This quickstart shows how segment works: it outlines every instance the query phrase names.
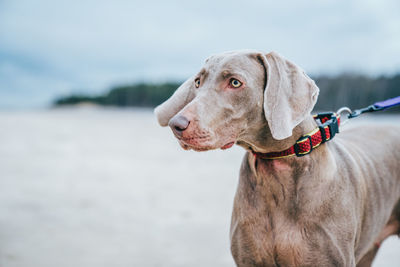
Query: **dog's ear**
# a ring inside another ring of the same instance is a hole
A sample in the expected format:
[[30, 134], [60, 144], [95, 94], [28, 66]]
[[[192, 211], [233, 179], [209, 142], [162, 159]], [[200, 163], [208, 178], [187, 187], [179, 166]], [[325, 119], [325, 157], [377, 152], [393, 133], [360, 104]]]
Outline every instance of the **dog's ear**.
[[169, 99], [155, 108], [154, 112], [160, 125], [163, 126], [167, 126], [170, 119], [186, 106], [194, 97], [194, 82], [193, 78], [190, 78], [179, 87]]
[[314, 81], [305, 74], [303, 70], [291, 62], [274, 52], [265, 55], [261, 54], [259, 58], [264, 65], [266, 81], [266, 87], [264, 93], [264, 113], [274, 139], [281, 140], [291, 136], [293, 128], [303, 121], [312, 110], [317, 100], [319, 90]]

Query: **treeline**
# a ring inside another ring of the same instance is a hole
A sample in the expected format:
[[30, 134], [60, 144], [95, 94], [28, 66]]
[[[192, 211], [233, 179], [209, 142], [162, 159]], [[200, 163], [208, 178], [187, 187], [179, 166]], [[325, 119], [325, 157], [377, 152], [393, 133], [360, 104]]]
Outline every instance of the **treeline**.
[[[344, 74], [332, 77], [326, 76], [313, 77], [320, 90], [320, 95], [315, 110], [335, 110], [342, 106], [347, 106], [354, 109], [366, 106], [376, 102], [400, 95], [400, 74], [389, 77], [383, 76], [377, 78], [373, 78], [364, 75]], [[168, 83], [154, 84], [141, 83], [137, 84], [114, 87], [106, 94], [97, 96], [79, 95], [75, 95], [59, 98], [54, 101], [54, 105], [58, 106], [63, 105], [71, 105], [83, 103], [92, 103], [101, 105], [112, 106], [129, 107], [133, 106], [140, 107], [154, 107], [166, 100], [179, 87], [180, 83]], [[394, 111], [400, 111], [397, 107]]]
[[[320, 93], [318, 101], [315, 108], [317, 110], [336, 110], [344, 105], [355, 109], [367, 106], [372, 104], [375, 102], [384, 100], [395, 97], [400, 95], [400, 74], [388, 77], [384, 76], [376, 78], [360, 75], [343, 74], [335, 77], [322, 76], [313, 78], [320, 89]], [[400, 107], [394, 108], [390, 110], [400, 112]]]
[[90, 103], [109, 106], [113, 106], [128, 107], [132, 106], [143, 107], [153, 107], [163, 102], [179, 87], [180, 83], [168, 83], [154, 84], [138, 83], [140, 84], [127, 85], [114, 87], [106, 94], [97, 96], [79, 95], [73, 95], [59, 98], [54, 101], [54, 105], [58, 106], [63, 105], [71, 105], [83, 103]]

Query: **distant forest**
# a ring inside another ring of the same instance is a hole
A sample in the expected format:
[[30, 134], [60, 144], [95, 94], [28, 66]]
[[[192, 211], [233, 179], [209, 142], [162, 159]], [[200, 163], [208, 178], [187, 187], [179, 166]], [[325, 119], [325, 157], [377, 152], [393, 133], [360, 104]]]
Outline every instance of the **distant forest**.
[[[370, 105], [375, 102], [398, 96], [400, 95], [400, 74], [388, 77], [384, 76], [373, 78], [367, 76], [351, 74], [343, 74], [336, 76], [323, 76], [313, 77], [317, 85], [320, 89], [320, 94], [315, 110], [335, 110], [343, 106], [347, 106], [354, 109]], [[107, 106], [130, 107], [154, 107], [166, 100], [178, 88], [181, 83], [170, 82], [157, 84], [141, 83], [114, 87], [110, 89], [108, 93], [96, 96], [82, 95], [73, 95], [56, 99], [53, 104], [56, 106], [81, 104], [82, 103], [90, 103]], [[392, 111], [400, 112], [400, 108], [392, 108]]]

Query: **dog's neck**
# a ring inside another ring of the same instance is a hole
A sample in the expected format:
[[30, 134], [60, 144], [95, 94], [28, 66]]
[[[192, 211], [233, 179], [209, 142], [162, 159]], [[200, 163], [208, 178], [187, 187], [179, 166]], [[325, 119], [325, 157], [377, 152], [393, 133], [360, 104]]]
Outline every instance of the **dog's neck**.
[[315, 129], [317, 125], [315, 121], [311, 115], [294, 128], [292, 136], [282, 140], [277, 140], [273, 138], [270, 130], [266, 121], [264, 123], [255, 125], [252, 130], [246, 132], [254, 133], [258, 133], [255, 135], [246, 135], [242, 136], [236, 143], [241, 146], [250, 151], [262, 153], [277, 152], [285, 150], [294, 145], [297, 140], [303, 135], [308, 133]]
[[[253, 207], [260, 211], [267, 209], [271, 212], [275, 210], [286, 210], [293, 213], [284, 216], [298, 216], [301, 211], [299, 206], [302, 201], [308, 202], [307, 196], [299, 195], [298, 188], [305, 188], [314, 187], [323, 183], [317, 178], [313, 178], [308, 174], [313, 173], [317, 173], [316, 177], [324, 177], [323, 173], [317, 174], [321, 170], [315, 167], [325, 162], [327, 155], [325, 146], [320, 146], [318, 150], [305, 157], [291, 157], [271, 160], [267, 159], [260, 159], [254, 156], [250, 153], [247, 160], [249, 169], [245, 178], [241, 177], [241, 186], [248, 195], [248, 199], [262, 199], [256, 202], [260, 204]], [[318, 126], [311, 115], [293, 129], [293, 135], [285, 140], [277, 140], [273, 139], [268, 127], [260, 136], [245, 143], [252, 145], [246, 149], [264, 153], [285, 150], [294, 144], [299, 137], [310, 132]]]

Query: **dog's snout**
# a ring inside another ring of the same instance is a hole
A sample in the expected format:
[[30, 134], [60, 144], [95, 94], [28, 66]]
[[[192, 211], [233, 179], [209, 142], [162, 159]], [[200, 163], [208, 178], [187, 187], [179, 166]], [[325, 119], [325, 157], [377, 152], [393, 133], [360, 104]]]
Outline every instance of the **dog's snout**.
[[172, 130], [177, 136], [182, 136], [183, 131], [185, 131], [188, 127], [190, 122], [185, 116], [179, 115], [174, 117], [169, 121], [169, 126]]

